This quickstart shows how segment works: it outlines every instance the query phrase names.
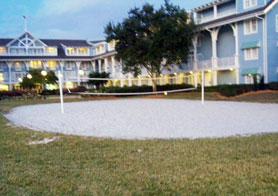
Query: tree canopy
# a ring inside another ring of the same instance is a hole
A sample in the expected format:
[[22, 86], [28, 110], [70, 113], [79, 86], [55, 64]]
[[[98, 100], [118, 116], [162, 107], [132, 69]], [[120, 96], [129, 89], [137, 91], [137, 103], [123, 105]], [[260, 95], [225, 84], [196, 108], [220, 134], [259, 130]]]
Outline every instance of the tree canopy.
[[[19, 84], [24, 88], [34, 88], [38, 86], [42, 86], [45, 84], [56, 84], [58, 79], [53, 71], [48, 71], [46, 76], [43, 76], [41, 72], [44, 70], [40, 69], [33, 69], [35, 70], [30, 70], [22, 80], [23, 81]], [[29, 73], [32, 77], [30, 78], [26, 77], [28, 76]]]
[[[110, 74], [111, 73], [101, 72], [102, 73], [96, 72], [92, 72], [89, 74], [89, 78], [109, 78]], [[109, 81], [107, 80], [88, 80], [88, 84], [95, 85], [97, 89], [98, 89], [104, 85]]]
[[[123, 73], [132, 73], [135, 77], [142, 73], [142, 68], [145, 68], [150, 76], [154, 78], [160, 75], [163, 69], [170, 69], [175, 64], [180, 64], [187, 61], [188, 54], [192, 48], [192, 40], [197, 27], [190, 19], [189, 15], [185, 10], [171, 4], [166, 0], [164, 4], [156, 11], [153, 6], [147, 3], [141, 8], [130, 9], [128, 17], [121, 22], [115, 25], [112, 21], [105, 27], [106, 39], [109, 42], [116, 39], [116, 42], [115, 50], [117, 51], [116, 58], [118, 60], [123, 60]], [[156, 83], [153, 78], [153, 90], [156, 90]]]

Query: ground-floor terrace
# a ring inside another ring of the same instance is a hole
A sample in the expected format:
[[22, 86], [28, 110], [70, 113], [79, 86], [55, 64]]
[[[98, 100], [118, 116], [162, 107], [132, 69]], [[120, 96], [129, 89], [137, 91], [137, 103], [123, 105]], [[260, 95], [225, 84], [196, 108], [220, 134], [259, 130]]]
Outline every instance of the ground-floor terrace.
[[[48, 71], [53, 71], [58, 76], [59, 70], [63, 75], [65, 85], [69, 88], [73, 88], [79, 85], [85, 85], [90, 72], [101, 72], [105, 71], [110, 73], [110, 78], [115, 80], [110, 80], [107, 85], [110, 86], [131, 86], [152, 85], [152, 78], [148, 75], [146, 71], [143, 71], [141, 75], [135, 78], [130, 74], [122, 74], [122, 67], [121, 63], [116, 61], [112, 55], [110, 57], [98, 59], [93, 61], [92, 60], [80, 61], [57, 61], [53, 60], [45, 61], [38, 60], [24, 61], [12, 61], [0, 62], [0, 89], [5, 90], [20, 88], [20, 80], [26, 75], [29, 70], [36, 69], [40, 69]], [[201, 83], [201, 74], [203, 70], [205, 74], [205, 86], [210, 86], [224, 84], [238, 84], [240, 83], [239, 79], [241, 75], [239, 69], [236, 65], [236, 57], [222, 58], [217, 59], [217, 67], [214, 65], [215, 59], [199, 61], [198, 62], [190, 61], [180, 66], [175, 66], [170, 70], [162, 70], [162, 74], [156, 78], [156, 82], [158, 85], [173, 84], [181, 84], [186, 83], [196, 86]], [[47, 88], [52, 89], [58, 88], [56, 87], [58, 86], [48, 85]]]

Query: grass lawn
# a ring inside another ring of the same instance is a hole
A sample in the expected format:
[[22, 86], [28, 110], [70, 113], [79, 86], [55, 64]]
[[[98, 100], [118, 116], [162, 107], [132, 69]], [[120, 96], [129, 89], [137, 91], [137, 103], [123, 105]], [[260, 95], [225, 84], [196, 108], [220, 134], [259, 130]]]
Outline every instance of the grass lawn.
[[[118, 140], [73, 136], [58, 134], [32, 131], [22, 128], [12, 126], [0, 113], [0, 195], [33, 195], [41, 196], [54, 195], [88, 195], [100, 196], [104, 195], [115, 196], [151, 196], [210, 195], [233, 195], [237, 196], [256, 195], [278, 195], [278, 134], [270, 134], [248, 137], [235, 137], [216, 139], [204, 139], [190, 140], [186, 139], [176, 140], [149, 140], [145, 141], [131, 140]], [[244, 101], [252, 101], [278, 103], [278, 93], [272, 92], [247, 95], [227, 100]], [[0, 101], [0, 111], [5, 114], [12, 108], [20, 105], [35, 104], [49, 102], [56, 102], [57, 100], [33, 100], [29, 101]], [[52, 137], [59, 135], [59, 139], [51, 143], [43, 145], [27, 145], [28, 142]], [[166, 98], [187, 98], [194, 99], [199, 97], [198, 93], [183, 93], [175, 95], [170, 95]], [[213, 93], [208, 93], [207, 98], [214, 100], [224, 100]], [[70, 101], [80, 101], [80, 99], [67, 100]]]

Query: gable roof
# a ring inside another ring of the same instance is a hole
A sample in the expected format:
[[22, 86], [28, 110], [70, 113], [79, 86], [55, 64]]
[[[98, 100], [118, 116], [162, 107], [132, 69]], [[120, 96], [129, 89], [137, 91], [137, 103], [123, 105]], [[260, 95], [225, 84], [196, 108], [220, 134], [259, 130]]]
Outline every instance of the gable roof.
[[28, 32], [24, 32], [22, 35], [15, 39], [12, 39], [8, 44], [7, 42], [7, 46], [9, 46], [15, 42], [20, 39], [24, 36], [27, 36], [32, 38], [36, 41], [37, 41], [42, 44], [42, 45], [47, 46], [46, 44], [41, 41], [41, 40], [36, 38], [36, 37], [32, 35]]

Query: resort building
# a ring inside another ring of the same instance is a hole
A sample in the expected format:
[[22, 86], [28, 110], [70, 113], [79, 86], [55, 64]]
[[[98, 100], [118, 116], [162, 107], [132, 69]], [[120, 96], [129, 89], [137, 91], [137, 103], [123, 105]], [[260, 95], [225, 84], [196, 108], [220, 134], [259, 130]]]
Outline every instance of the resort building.
[[[253, 83], [253, 75], [258, 75], [258, 79], [263, 76], [266, 83], [278, 81], [278, 0], [218, 0], [193, 9], [189, 11], [191, 17], [200, 27], [200, 31], [196, 34], [193, 44], [194, 47], [187, 63], [174, 67], [171, 71], [163, 70], [157, 84], [176, 84], [185, 83], [198, 84], [201, 80], [201, 72], [205, 70], [205, 85], [208, 86], [224, 84], [248, 84]], [[78, 86], [87, 78], [89, 73], [93, 71], [103, 72], [101, 71], [109, 72], [111, 77], [116, 79], [108, 85], [124, 86], [141, 85], [151, 85], [151, 81], [147, 73], [143, 72], [141, 76], [133, 79], [132, 75], [122, 73], [122, 68], [121, 63], [116, 61], [115, 56], [115, 42], [107, 43], [103, 40], [98, 41], [78, 40], [64, 40], [38, 39], [26, 30], [22, 35], [15, 39], [0, 39], [0, 89], [4, 90], [18, 88], [20, 80], [25, 76], [28, 70], [35, 69], [53, 70], [57, 75], [59, 71], [63, 74], [66, 85], [70, 88]], [[187, 76], [196, 75], [194, 81]]]

